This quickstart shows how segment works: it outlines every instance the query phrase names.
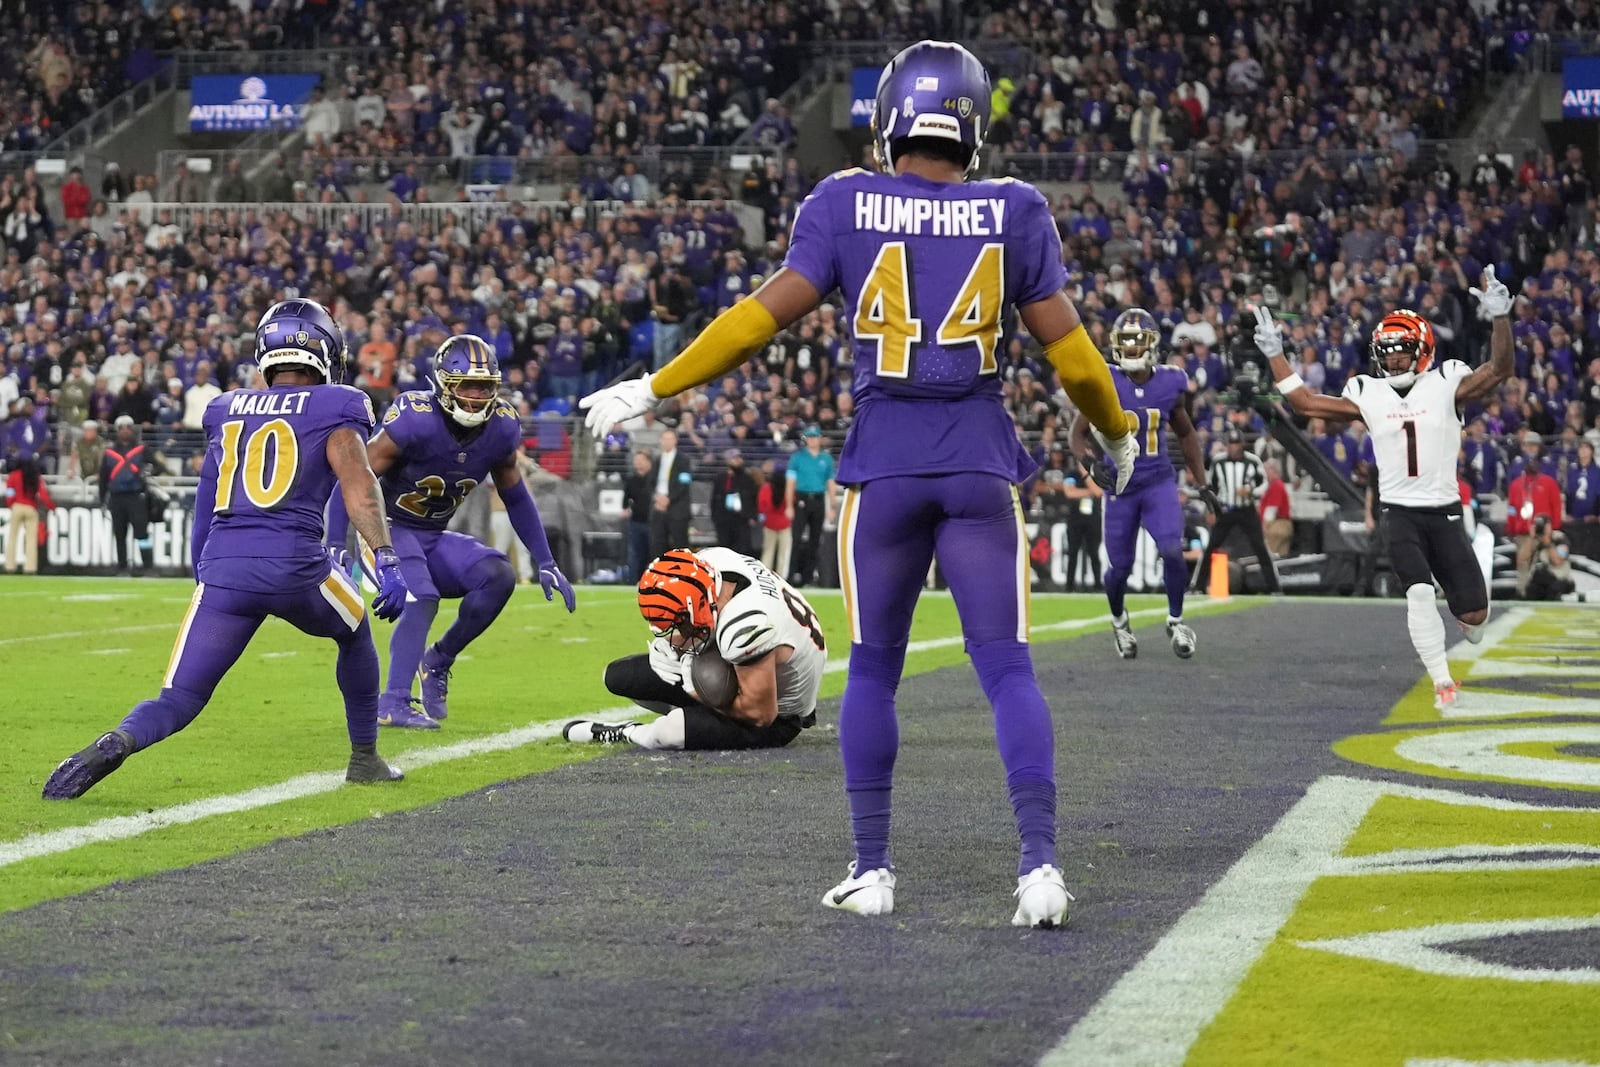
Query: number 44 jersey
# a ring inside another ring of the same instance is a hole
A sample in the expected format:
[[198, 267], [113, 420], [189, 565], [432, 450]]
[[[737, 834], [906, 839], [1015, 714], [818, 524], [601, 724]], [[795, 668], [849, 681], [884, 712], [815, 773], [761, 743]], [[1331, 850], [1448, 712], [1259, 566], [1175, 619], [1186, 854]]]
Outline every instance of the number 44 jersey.
[[856, 169], [835, 174], [818, 185], [797, 214], [785, 266], [809, 280], [822, 295], [838, 287], [844, 295], [855, 356], [853, 393], [857, 411], [839, 463], [839, 480], [850, 485], [882, 477], [967, 472], [992, 473], [1017, 483], [1037, 466], [1020, 446], [1003, 402], [1000, 366], [1017, 308], [1043, 300], [1061, 290], [1065, 281], [1058, 230], [1045, 198], [1032, 186], [1009, 179], [954, 183], [936, 182], [911, 174], [893, 176]]
[[794, 650], [789, 660], [776, 666], [778, 715], [804, 717], [815, 709], [827, 658], [824, 638], [812, 607], [800, 594], [757, 560], [725, 548], [703, 549], [695, 554], [716, 568], [722, 581], [736, 586], [736, 592], [719, 612], [715, 636], [719, 654], [732, 665], [749, 663], [785, 645]]
[[1462, 361], [1449, 360], [1420, 375], [1403, 394], [1384, 378], [1358, 374], [1346, 383], [1342, 396], [1357, 405], [1370, 434], [1379, 476], [1379, 495], [1383, 504], [1422, 508], [1454, 507], [1461, 503], [1456, 473], [1463, 426], [1456, 400], [1457, 388], [1472, 370]]

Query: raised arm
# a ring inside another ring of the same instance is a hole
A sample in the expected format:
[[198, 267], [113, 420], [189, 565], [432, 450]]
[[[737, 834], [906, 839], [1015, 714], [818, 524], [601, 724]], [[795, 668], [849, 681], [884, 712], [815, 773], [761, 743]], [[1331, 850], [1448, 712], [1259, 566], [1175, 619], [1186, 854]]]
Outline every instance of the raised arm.
[[1253, 337], [1257, 346], [1268, 359], [1275, 385], [1292, 409], [1303, 416], [1339, 419], [1344, 421], [1361, 420], [1361, 410], [1355, 403], [1343, 398], [1313, 393], [1285, 359], [1281, 333], [1266, 307], [1259, 306], [1254, 309], [1257, 321]]
[[1487, 398], [1504, 382], [1510, 378], [1514, 370], [1514, 349], [1509, 317], [1512, 301], [1507, 287], [1496, 278], [1493, 265], [1485, 268], [1482, 278], [1484, 289], [1470, 288], [1469, 293], [1477, 299], [1479, 317], [1491, 322], [1490, 361], [1478, 367], [1457, 386], [1456, 396], [1457, 405]]

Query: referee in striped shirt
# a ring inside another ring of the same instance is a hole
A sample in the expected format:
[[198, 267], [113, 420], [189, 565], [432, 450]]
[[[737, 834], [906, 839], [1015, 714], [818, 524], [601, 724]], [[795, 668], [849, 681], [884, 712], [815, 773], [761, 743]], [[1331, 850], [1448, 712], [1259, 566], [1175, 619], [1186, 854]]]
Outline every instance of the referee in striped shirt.
[[[1262, 461], [1256, 456], [1245, 451], [1243, 434], [1231, 426], [1226, 432], [1227, 456], [1211, 460], [1208, 484], [1223, 506], [1212, 528], [1209, 544], [1211, 550], [1220, 550], [1235, 528], [1242, 531], [1255, 555], [1269, 594], [1281, 592], [1275, 567], [1265, 541], [1257, 501], [1265, 491], [1267, 479]], [[1199, 589], [1207, 589], [1210, 576], [1211, 551], [1206, 551], [1200, 568]]]

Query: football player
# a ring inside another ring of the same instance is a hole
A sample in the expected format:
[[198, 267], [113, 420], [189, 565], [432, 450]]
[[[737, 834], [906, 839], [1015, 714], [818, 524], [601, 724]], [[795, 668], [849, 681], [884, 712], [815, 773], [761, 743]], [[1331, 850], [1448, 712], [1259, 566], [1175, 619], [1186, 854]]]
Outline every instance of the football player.
[[890, 799], [898, 740], [895, 700], [916, 602], [933, 558], [942, 559], [979, 681], [990, 701], [1021, 846], [1013, 923], [1048, 928], [1065, 922], [1069, 897], [1055, 859], [1056, 791], [1052, 724], [1027, 648], [1030, 563], [1017, 486], [1037, 468], [1020, 444], [1002, 398], [1000, 361], [1017, 314], [1057, 371], [1069, 396], [1106, 440], [1124, 489], [1136, 456], [1136, 420], [1122, 409], [1107, 368], [1066, 293], [1060, 242], [1049, 203], [1034, 187], [1009, 178], [971, 182], [988, 127], [990, 79], [981, 62], [958, 44], [924, 40], [903, 50], [882, 70], [873, 107], [874, 148], [881, 173], [851, 168], [819, 182], [797, 213], [785, 265], [755, 292], [718, 316], [679, 356], [653, 375], [609, 387], [582, 399], [591, 432], [599, 435], [682, 390], [729, 373], [838, 286], [845, 297], [855, 353], [855, 411], [835, 478], [848, 488], [838, 526], [839, 561], [852, 645], [839, 727], [856, 854], [847, 878], [825, 894], [822, 904], [864, 915], [891, 913], [896, 882], [889, 855]]
[[[516, 410], [498, 395], [501, 376], [493, 347], [479, 337], [463, 334], [446, 339], [434, 356], [433, 389], [400, 393], [367, 446], [368, 461], [381, 482], [398, 555], [411, 593], [391, 640], [388, 684], [379, 701], [379, 725], [433, 729], [448, 715], [448, 685], [452, 664], [463, 649], [496, 619], [516, 588], [516, 572], [506, 555], [469, 536], [445, 529], [455, 510], [485, 478], [492, 477], [511, 524], [533, 560], [547, 602], [559, 591], [569, 612], [575, 610], [575, 593], [553, 558], [538, 511], [517, 464], [522, 435]], [[424, 648], [442, 596], [461, 600], [457, 618], [433, 646]], [[328, 533], [331, 545], [343, 548], [347, 532], [344, 512], [337, 497], [331, 502]], [[421, 704], [412, 696], [413, 680], [420, 680]]]
[[342, 332], [322, 305], [299, 299], [274, 304], [260, 319], [256, 332], [257, 362], [267, 388], [231, 391], [211, 400], [202, 419], [208, 442], [196, 496], [192, 549], [197, 586], [171, 656], [159, 697], [136, 705], [117, 728], [61, 763], [43, 787], [46, 799], [75, 799], [118, 768], [132, 752], [151, 746], [190, 724], [267, 616], [278, 616], [313, 636], [333, 638], [338, 647], [336, 678], [344, 700], [352, 753], [345, 778], [353, 783], [387, 782], [402, 778], [376, 752], [379, 665], [361, 595], [322, 545], [323, 509], [337, 478], [343, 502], [362, 537], [374, 547], [378, 592], [372, 612], [387, 621], [398, 616], [408, 592], [384, 517], [382, 496], [368, 463], [364, 441], [374, 422], [370, 401], [357, 389], [339, 385], [344, 348]]
[[1482, 289], [1471, 288], [1480, 317], [1492, 321], [1489, 362], [1474, 369], [1455, 359], [1436, 364], [1433, 324], [1411, 309], [1391, 312], [1378, 325], [1371, 338], [1372, 374], [1350, 377], [1340, 398], [1312, 393], [1284, 359], [1281, 333], [1264, 308], [1257, 310], [1256, 344], [1269, 360], [1278, 390], [1298, 414], [1341, 420], [1360, 419], [1367, 425], [1376, 461], [1379, 492], [1394, 571], [1406, 590], [1409, 637], [1435, 685], [1437, 707], [1443, 711], [1458, 706], [1460, 692], [1450, 673], [1446, 655], [1446, 631], [1435, 604], [1434, 579], [1443, 587], [1449, 608], [1470, 642], [1480, 641], [1489, 612], [1488, 590], [1465, 531], [1456, 467], [1462, 432], [1461, 406], [1488, 398], [1514, 372], [1513, 345], [1509, 319], [1512, 297], [1491, 266], [1484, 269]]
[[[782, 747], [816, 722], [815, 707], [827, 657], [824, 637], [810, 604], [785, 581], [756, 560], [722, 547], [699, 551], [672, 550], [650, 563], [638, 586], [638, 605], [654, 636], [647, 653], [620, 658], [608, 666], [604, 681], [610, 692], [663, 715], [653, 722], [611, 724], [579, 719], [565, 725], [563, 736], [574, 742], [631, 743], [649, 749], [714, 750]], [[696, 691], [697, 658], [714, 653], [733, 668], [731, 700]]]
[[1163, 578], [1170, 609], [1165, 628], [1175, 655], [1187, 659], [1194, 654], [1197, 637], [1181, 616], [1189, 573], [1184, 554], [1184, 517], [1175, 470], [1167, 449], [1167, 428], [1176, 434], [1191, 481], [1215, 511], [1213, 492], [1207, 487], [1200, 443], [1187, 408], [1188, 378], [1182, 369], [1158, 364], [1160, 333], [1154, 318], [1142, 308], [1128, 308], [1115, 319], [1110, 334], [1114, 382], [1123, 407], [1139, 418], [1138, 451], [1131, 480], [1123, 491], [1114, 490], [1115, 469], [1090, 455], [1090, 426], [1081, 416], [1072, 428], [1072, 446], [1107, 493], [1103, 513], [1103, 540], [1108, 564], [1103, 578], [1117, 651], [1124, 660], [1137, 657], [1138, 643], [1125, 610], [1125, 597], [1141, 526], [1151, 537], [1163, 562]]

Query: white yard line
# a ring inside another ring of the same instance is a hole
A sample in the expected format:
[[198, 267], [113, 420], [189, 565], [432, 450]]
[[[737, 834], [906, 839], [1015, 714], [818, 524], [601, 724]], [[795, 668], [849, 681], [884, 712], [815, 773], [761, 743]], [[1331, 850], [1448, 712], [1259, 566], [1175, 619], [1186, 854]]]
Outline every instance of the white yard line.
[[[342, 772], [329, 771], [301, 775], [286, 781], [233, 794], [211, 797], [144, 813], [116, 817], [0, 843], [0, 868], [97, 843], [124, 839], [217, 816], [246, 811], [332, 791], [344, 784]], [[395, 758], [394, 763], [406, 770], [516, 748], [559, 736], [565, 720], [534, 723], [480, 738], [409, 751]], [[1109, 614], [1091, 618], [1044, 624], [1032, 628], [1035, 634], [1050, 634], [1108, 625]], [[173, 628], [173, 623], [11, 639], [19, 641]], [[912, 654], [961, 645], [963, 638], [955, 636], [912, 642], [907, 649]], [[584, 713], [585, 717], [605, 719], [635, 715], [639, 710], [631, 705]], [[825, 670], [830, 674], [847, 669], [848, 657], [830, 659]], [[1165, 617], [1165, 608], [1130, 613], [1133, 619]], [[1210, 604], [1197, 603], [1192, 613], [1204, 613]]]
[[157, 624], [145, 624], [129, 626], [30, 635], [0, 639], [0, 647], [43, 641], [96, 637], [111, 634], [123, 634], [163, 630], [176, 631], [181, 620]]

